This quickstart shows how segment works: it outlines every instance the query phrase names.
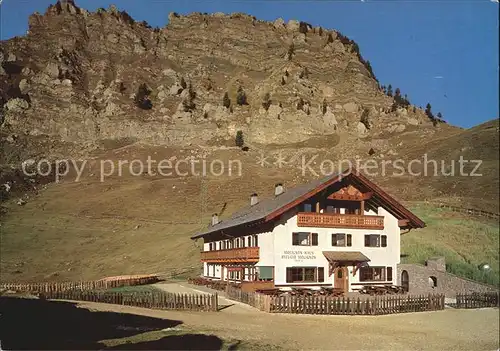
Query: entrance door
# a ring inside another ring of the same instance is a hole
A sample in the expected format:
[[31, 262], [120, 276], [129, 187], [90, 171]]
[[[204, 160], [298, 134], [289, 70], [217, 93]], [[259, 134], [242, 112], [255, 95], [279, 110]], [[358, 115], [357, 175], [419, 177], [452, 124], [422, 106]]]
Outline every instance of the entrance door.
[[342, 267], [337, 267], [334, 271], [334, 288], [338, 289], [342, 289], [344, 292], [348, 292], [348, 285], [349, 287], [348, 280], [348, 272], [347, 267], [346, 267], [340, 266]]
[[402, 286], [404, 291], [407, 292], [409, 291], [409, 276], [407, 271], [405, 270], [403, 270], [401, 274], [401, 286]]

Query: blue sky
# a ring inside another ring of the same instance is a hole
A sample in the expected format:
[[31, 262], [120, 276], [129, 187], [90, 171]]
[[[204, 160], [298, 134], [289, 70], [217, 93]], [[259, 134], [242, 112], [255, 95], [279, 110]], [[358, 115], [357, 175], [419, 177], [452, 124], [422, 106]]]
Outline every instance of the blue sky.
[[[487, 0], [439, 0], [428, 1], [424, 0], [402, 1], [395, 0], [335, 1], [249, 1], [219, 1], [117, 0], [113, 1], [75, 0], [78, 6], [91, 10], [116, 4], [119, 9], [126, 10], [135, 20], [146, 20], [150, 25], [162, 27], [168, 22], [168, 12], [174, 11], [183, 14], [191, 12], [244, 12], [265, 20], [273, 20], [281, 16], [284, 20], [297, 19], [327, 28], [339, 30], [359, 44], [363, 56], [370, 61], [377, 77], [382, 84], [400, 88], [403, 94], [408, 94], [410, 101], [418, 106], [424, 106], [430, 101], [435, 114], [440, 111], [449, 123], [463, 127], [470, 127], [491, 119], [499, 117], [498, 2]], [[1, 6], [1, 38], [5, 39], [25, 33], [29, 15], [35, 11], [43, 12], [54, 1], [40, 0], [3, 0]]]

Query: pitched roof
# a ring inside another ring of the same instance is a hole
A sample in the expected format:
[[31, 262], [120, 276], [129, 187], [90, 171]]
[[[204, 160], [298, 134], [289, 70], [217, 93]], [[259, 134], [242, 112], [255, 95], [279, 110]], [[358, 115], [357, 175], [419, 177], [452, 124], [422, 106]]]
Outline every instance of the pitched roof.
[[393, 207], [396, 217], [400, 217], [409, 220], [409, 226], [415, 228], [424, 227], [425, 223], [370, 181], [353, 168], [337, 173], [318, 179], [312, 181], [306, 184], [293, 188], [287, 190], [280, 195], [265, 199], [252, 206], [248, 206], [233, 214], [230, 218], [210, 227], [206, 230], [191, 237], [191, 239], [195, 239], [226, 229], [242, 225], [260, 222], [264, 223], [269, 221], [287, 211], [316, 194], [327, 187], [339, 181], [348, 176], [353, 176], [358, 181], [369, 188], [377, 192], [382, 201], [387, 203], [389, 207]]

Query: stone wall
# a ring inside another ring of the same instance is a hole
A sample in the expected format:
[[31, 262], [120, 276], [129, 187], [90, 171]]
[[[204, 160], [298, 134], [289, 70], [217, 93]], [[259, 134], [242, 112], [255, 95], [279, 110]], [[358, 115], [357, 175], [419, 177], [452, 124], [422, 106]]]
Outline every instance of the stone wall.
[[404, 286], [402, 279], [403, 270], [408, 273], [409, 289], [410, 294], [444, 293], [446, 297], [455, 297], [457, 293], [483, 292], [498, 291], [498, 288], [471, 280], [459, 277], [443, 270], [445, 266], [444, 258], [428, 260], [427, 265], [413, 264], [399, 264], [397, 270], [397, 283]]

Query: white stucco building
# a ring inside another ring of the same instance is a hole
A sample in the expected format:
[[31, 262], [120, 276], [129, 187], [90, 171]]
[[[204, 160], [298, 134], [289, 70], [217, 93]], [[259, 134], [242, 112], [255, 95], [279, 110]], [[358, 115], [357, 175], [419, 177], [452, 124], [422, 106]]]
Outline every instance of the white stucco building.
[[201, 258], [204, 264], [203, 276], [210, 279], [227, 280], [242, 283], [246, 290], [277, 287], [286, 289], [292, 287], [332, 287], [352, 292], [366, 285], [395, 285], [397, 265], [400, 261], [400, 230], [425, 227], [425, 223], [356, 170], [351, 169], [345, 172], [314, 181], [303, 186], [285, 190], [282, 184], [277, 184], [273, 195], [260, 202], [256, 193], [251, 196], [249, 206], [236, 213], [226, 221], [219, 221], [217, 215], [213, 215], [212, 224], [207, 230], [192, 237], [196, 239], [203, 238], [204, 242]]

